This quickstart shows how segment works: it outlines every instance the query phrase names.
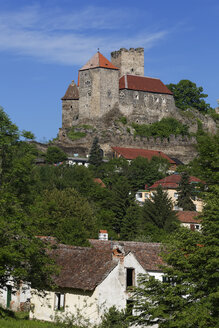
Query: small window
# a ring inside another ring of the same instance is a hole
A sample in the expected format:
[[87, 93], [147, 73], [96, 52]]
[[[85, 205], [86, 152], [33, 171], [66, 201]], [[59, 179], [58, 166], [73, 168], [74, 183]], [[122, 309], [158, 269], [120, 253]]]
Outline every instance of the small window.
[[200, 225], [196, 224], [198, 225], [195, 225], [195, 230], [199, 230], [200, 229]]
[[126, 306], [127, 310], [127, 315], [129, 316], [133, 315], [134, 301], [132, 300], [127, 300]]
[[61, 311], [64, 310], [65, 302], [65, 295], [60, 293], [55, 293], [55, 310]]
[[174, 198], [178, 199], [178, 193], [176, 191], [174, 194]]
[[126, 286], [127, 288], [133, 286], [134, 286], [135, 274], [135, 270], [132, 268], [127, 268], [126, 271]]

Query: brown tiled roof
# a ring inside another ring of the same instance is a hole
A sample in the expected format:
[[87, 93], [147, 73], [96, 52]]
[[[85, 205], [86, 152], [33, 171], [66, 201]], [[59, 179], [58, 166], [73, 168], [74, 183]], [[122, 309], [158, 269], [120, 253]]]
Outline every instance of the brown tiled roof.
[[97, 52], [80, 70], [80, 71], [95, 68], [99, 68], [97, 67], [112, 69], [118, 70], [119, 69], [115, 66], [106, 58], [99, 52]]
[[117, 242], [97, 240], [90, 240], [91, 246], [93, 247], [81, 247], [58, 244], [56, 248], [49, 251], [51, 257], [55, 259], [56, 264], [61, 267], [59, 276], [55, 277], [54, 280], [57, 285], [62, 288], [69, 288], [85, 290], [94, 290], [96, 286], [102, 282], [113, 269], [117, 266], [119, 259], [113, 259], [113, 250], [118, 245], [122, 246], [126, 255], [131, 251], [144, 269], [148, 271], [160, 271], [160, 265], [163, 264], [159, 254], [161, 249], [160, 244], [154, 243], [128, 242]]
[[122, 241], [104, 241], [95, 239], [91, 239], [90, 242], [93, 247], [97, 249], [100, 249], [111, 250], [117, 246], [121, 246], [124, 250], [126, 254], [130, 252], [134, 254], [138, 261], [146, 271], [160, 271], [160, 265], [164, 264], [160, 256], [159, 255], [161, 251], [161, 244], [159, 243], [146, 243], [142, 242]]
[[[155, 182], [153, 185], [148, 188], [151, 189], [155, 189], [160, 185], [165, 189], [174, 189], [178, 188], [181, 179], [181, 175], [179, 174], [173, 174]], [[200, 179], [193, 176], [190, 176], [189, 179], [190, 183], [202, 183], [204, 184], [205, 182], [201, 180]]]
[[183, 223], [199, 223], [202, 221], [196, 217], [198, 217], [201, 214], [195, 211], [179, 211], [176, 213], [179, 220]]
[[176, 162], [167, 156], [167, 155], [160, 151], [151, 150], [143, 149], [130, 148], [118, 147], [112, 147], [113, 151], [120, 155], [126, 159], [130, 159], [129, 160], [137, 158], [139, 156], [146, 158], [149, 160], [151, 160], [153, 156], [155, 156], [164, 158], [174, 165], [175, 163]]
[[119, 89], [127, 89], [139, 91], [143, 91], [155, 93], [169, 94], [172, 95], [172, 93], [163, 83], [160, 79], [146, 77], [133, 75], [125, 75], [120, 78], [119, 83]]
[[75, 83], [73, 82], [75, 81], [72, 81], [67, 90], [65, 94], [61, 99], [64, 100], [78, 100], [79, 98], [79, 92], [77, 87]]

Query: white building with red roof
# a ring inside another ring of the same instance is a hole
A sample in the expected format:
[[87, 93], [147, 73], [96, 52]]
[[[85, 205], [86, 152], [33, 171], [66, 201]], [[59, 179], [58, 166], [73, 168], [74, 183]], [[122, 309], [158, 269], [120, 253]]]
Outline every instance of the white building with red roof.
[[[178, 190], [179, 184], [181, 180], [181, 175], [176, 173], [175, 173], [157, 181], [151, 186], [150, 187], [146, 186], [145, 190], [139, 190], [136, 194], [136, 200], [142, 203], [154, 193], [156, 189], [159, 185], [165, 190], [172, 201], [173, 202], [173, 206], [175, 210], [179, 210], [179, 209], [176, 204], [178, 197]], [[199, 197], [195, 195], [192, 199], [193, 202], [196, 207], [196, 211], [198, 212], [202, 212], [203, 206], [203, 202]], [[205, 182], [196, 177], [192, 176], [189, 177], [189, 182], [195, 186], [195, 187], [199, 184], [205, 184]]]

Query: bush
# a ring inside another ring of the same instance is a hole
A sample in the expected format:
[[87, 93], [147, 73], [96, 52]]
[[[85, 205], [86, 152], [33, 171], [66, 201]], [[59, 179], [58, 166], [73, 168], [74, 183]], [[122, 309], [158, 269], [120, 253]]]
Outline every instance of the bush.
[[188, 126], [183, 124], [177, 120], [173, 118], [169, 117], [170, 118], [164, 118], [160, 121], [154, 123], [150, 125], [144, 124], [140, 125], [136, 123], [133, 123], [132, 126], [135, 130], [135, 135], [137, 135], [143, 137], [156, 137], [167, 138], [171, 135], [189, 135], [188, 130]]
[[79, 131], [75, 132], [75, 128], [73, 126], [67, 134], [68, 138], [74, 141], [75, 140], [81, 139], [82, 138], [86, 136], [86, 133], [85, 132], [81, 132]]
[[55, 146], [49, 146], [46, 153], [46, 162], [50, 164], [61, 162], [67, 159], [67, 156], [64, 151], [63, 151], [59, 148]]

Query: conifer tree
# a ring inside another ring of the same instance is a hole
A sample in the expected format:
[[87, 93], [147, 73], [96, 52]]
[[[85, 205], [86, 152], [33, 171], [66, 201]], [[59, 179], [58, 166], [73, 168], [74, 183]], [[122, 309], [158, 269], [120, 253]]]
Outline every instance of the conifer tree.
[[182, 173], [181, 180], [179, 184], [178, 191], [178, 195], [177, 206], [178, 206], [184, 210], [182, 211], [195, 211], [196, 208], [191, 198], [193, 196], [194, 192], [194, 188], [189, 181], [189, 176], [187, 172], [183, 172], [185, 173]]
[[160, 185], [159, 185], [154, 193], [151, 198], [146, 200], [145, 203], [143, 207], [143, 220], [147, 223], [151, 223], [158, 227], [159, 229], [163, 229], [167, 231], [169, 231], [173, 230], [176, 226], [177, 219], [176, 216], [175, 212], [173, 211], [173, 207], [172, 202], [168, 196], [166, 192], [165, 193]]
[[99, 142], [97, 137], [95, 137], [93, 141], [93, 143], [90, 151], [89, 158], [89, 163], [94, 166], [97, 167], [101, 165], [103, 157], [102, 151], [100, 147]]

